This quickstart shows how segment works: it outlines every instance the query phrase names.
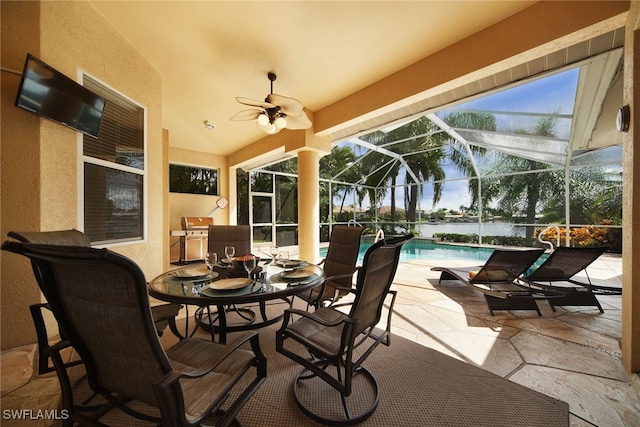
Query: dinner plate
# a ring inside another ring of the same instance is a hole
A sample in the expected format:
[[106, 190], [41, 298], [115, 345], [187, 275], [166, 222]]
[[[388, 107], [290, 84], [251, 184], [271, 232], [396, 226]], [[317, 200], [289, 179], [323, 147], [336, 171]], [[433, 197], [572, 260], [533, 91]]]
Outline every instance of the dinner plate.
[[304, 267], [308, 265], [307, 261], [292, 259], [294, 260], [289, 260], [282, 262], [283, 261], [278, 261], [273, 264], [275, 265], [282, 268], [295, 268], [299, 269]]
[[303, 279], [309, 277], [314, 274], [313, 272], [305, 269], [295, 269], [297, 270], [285, 271], [281, 272], [280, 275], [282, 278], [289, 279]]
[[247, 286], [251, 285], [254, 281], [248, 278], [229, 278], [227, 279], [223, 279], [210, 283], [209, 286], [211, 289], [218, 290], [231, 290], [240, 289]]
[[204, 278], [210, 275], [211, 271], [205, 267], [198, 268], [188, 268], [176, 270], [169, 273], [169, 275], [175, 278], [182, 279], [193, 279]]

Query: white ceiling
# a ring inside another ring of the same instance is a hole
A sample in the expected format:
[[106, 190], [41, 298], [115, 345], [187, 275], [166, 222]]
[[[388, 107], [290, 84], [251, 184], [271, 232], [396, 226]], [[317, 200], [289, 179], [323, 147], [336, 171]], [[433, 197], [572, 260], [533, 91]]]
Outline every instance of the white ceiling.
[[[498, 22], [531, 5], [534, 1], [299, 1], [92, 1], [95, 7], [163, 76], [163, 123], [170, 130], [180, 128], [182, 135], [196, 132], [197, 138], [170, 138], [172, 146], [223, 155], [229, 154], [265, 136], [252, 122], [232, 122], [228, 119], [244, 107], [235, 101], [236, 96], [262, 100], [270, 91], [267, 71], [275, 72], [278, 76], [273, 92], [299, 99], [310, 111], [317, 111], [431, 54]], [[204, 125], [206, 119], [216, 124], [215, 131], [207, 131]]]

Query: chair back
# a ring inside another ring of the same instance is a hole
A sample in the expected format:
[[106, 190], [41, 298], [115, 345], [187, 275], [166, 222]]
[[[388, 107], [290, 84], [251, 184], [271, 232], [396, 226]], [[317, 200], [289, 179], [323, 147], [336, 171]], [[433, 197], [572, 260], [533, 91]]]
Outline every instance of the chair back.
[[69, 246], [91, 247], [91, 242], [88, 236], [82, 232], [75, 229], [41, 232], [17, 232], [11, 231], [7, 233], [8, 236], [22, 242], [50, 245]]
[[356, 288], [356, 296], [348, 316], [358, 321], [355, 329], [354, 336], [375, 325], [380, 321], [383, 304], [396, 273], [402, 245], [414, 236], [409, 234], [392, 240], [381, 240], [371, 246], [364, 255], [363, 264], [358, 273]]
[[487, 261], [474, 277], [470, 279], [470, 283], [476, 284], [499, 283], [510, 283], [523, 274], [543, 253], [545, 249], [508, 250], [504, 249], [495, 249]]
[[226, 246], [234, 246], [236, 256], [242, 256], [251, 253], [252, 248], [251, 239], [251, 229], [249, 225], [209, 225], [208, 234], [208, 252], [215, 252], [220, 260], [226, 257], [224, 250]]
[[158, 407], [152, 385], [172, 369], [158, 338], [151, 314], [146, 286], [146, 278], [138, 266], [129, 259], [105, 249], [43, 245], [13, 242], [4, 242], [2, 249], [26, 256], [37, 266], [42, 276], [42, 284], [55, 317], [71, 344], [77, 351], [85, 364], [89, 383], [94, 391], [117, 393]]
[[[9, 231], [6, 235], [21, 242], [39, 244], [65, 246], [91, 247], [91, 241], [87, 235], [75, 229], [64, 230], [43, 232], [21, 232]], [[48, 300], [47, 295], [42, 282], [42, 274], [39, 270], [37, 264], [32, 261], [32, 268], [38, 284], [42, 292]]]
[[535, 270], [531, 274], [527, 275], [527, 279], [532, 280], [561, 281], [567, 280], [586, 268], [603, 254], [608, 249], [605, 247], [557, 247], [545, 261]]
[[[334, 226], [332, 232], [328, 249], [323, 268], [325, 273], [325, 277], [344, 275], [349, 275], [354, 273], [359, 253], [361, 237], [364, 227]], [[336, 284], [346, 287], [352, 287], [352, 277], [343, 277], [332, 280]]]

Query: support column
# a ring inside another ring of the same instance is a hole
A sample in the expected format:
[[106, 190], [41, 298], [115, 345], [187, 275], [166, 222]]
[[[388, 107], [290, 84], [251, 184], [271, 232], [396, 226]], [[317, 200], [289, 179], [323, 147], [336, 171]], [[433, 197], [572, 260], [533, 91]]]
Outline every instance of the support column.
[[637, 277], [640, 273], [640, 265], [637, 261], [640, 255], [640, 92], [640, 2], [635, 1], [630, 3], [630, 8], [625, 28], [625, 40], [623, 104], [629, 104], [631, 113], [631, 123], [628, 133], [624, 135], [623, 176], [624, 185], [623, 194], [623, 266], [622, 325], [621, 344], [623, 365], [628, 372], [640, 372], [640, 313], [638, 309], [640, 305], [640, 282]]
[[319, 217], [319, 193], [320, 189], [319, 180], [319, 154], [313, 150], [301, 150], [298, 154], [298, 220], [299, 228], [298, 237], [300, 258], [314, 263], [319, 261], [319, 240], [320, 236]]
[[163, 271], [167, 271], [170, 267], [171, 242], [170, 241], [170, 216], [169, 183], [169, 130], [165, 129], [162, 129], [162, 184], [162, 226], [163, 234], [162, 245], [163, 251], [162, 265]]
[[228, 212], [228, 220], [226, 224], [220, 223], [222, 225], [237, 225], [238, 204], [237, 183], [237, 168], [231, 166], [228, 170], [228, 199], [229, 203], [227, 208]]

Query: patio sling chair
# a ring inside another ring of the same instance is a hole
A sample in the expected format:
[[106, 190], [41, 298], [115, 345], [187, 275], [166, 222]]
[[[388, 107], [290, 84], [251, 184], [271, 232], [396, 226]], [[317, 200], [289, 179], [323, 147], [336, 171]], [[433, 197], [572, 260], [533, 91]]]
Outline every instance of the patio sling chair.
[[[87, 235], [75, 229], [43, 232], [20, 232], [12, 231], [8, 232], [8, 236], [21, 242], [65, 246], [91, 247], [91, 241]], [[30, 311], [36, 332], [38, 348], [38, 373], [42, 374], [53, 371], [54, 367], [49, 365], [49, 342], [48, 333], [44, 319], [43, 310], [51, 311], [48, 303], [38, 303], [30, 305]], [[182, 307], [178, 304], [166, 303], [151, 307], [152, 315], [158, 334], [162, 335], [164, 330], [168, 325], [174, 334], [178, 336], [175, 318]], [[42, 282], [42, 278], [35, 264], [32, 263], [33, 271], [40, 289], [48, 301]], [[58, 331], [62, 341], [65, 337], [60, 327]], [[82, 362], [78, 360], [69, 363], [68, 367]]]
[[[543, 263], [534, 271], [523, 276], [523, 280], [532, 286], [547, 290], [557, 291], [563, 294], [562, 297], [550, 299], [551, 308], [555, 311], [555, 306], [596, 306], [602, 314], [603, 310], [595, 294], [608, 295], [619, 295], [623, 291], [618, 287], [610, 287], [594, 285], [586, 272], [587, 267], [602, 255], [608, 249], [604, 247], [557, 247]], [[572, 278], [581, 271], [585, 271], [587, 283]]]
[[[218, 260], [226, 259], [225, 251], [225, 247], [232, 246], [235, 248], [235, 256], [240, 257], [251, 253], [252, 249], [251, 238], [251, 227], [248, 225], [209, 225], [208, 232], [208, 252], [216, 252]], [[243, 270], [233, 271], [235, 270], [225, 270], [222, 273], [231, 277], [246, 277], [246, 272]]]
[[491, 315], [497, 310], [534, 310], [541, 316], [536, 300], [557, 297], [557, 292], [548, 292], [538, 289], [532, 289], [518, 283], [517, 279], [531, 267], [544, 251], [544, 249], [511, 250], [495, 249], [483, 266], [470, 268], [459, 268], [433, 267], [431, 271], [441, 271], [439, 283], [443, 280], [458, 280], [483, 293]]
[[[286, 310], [283, 323], [276, 335], [276, 350], [304, 367], [295, 379], [293, 387], [295, 401], [304, 414], [319, 423], [333, 425], [349, 425], [363, 421], [375, 411], [380, 397], [380, 391], [375, 377], [362, 365], [365, 360], [380, 343], [390, 346], [391, 316], [397, 292], [390, 289], [398, 265], [401, 247], [413, 235], [409, 235], [390, 241], [381, 240], [370, 247], [365, 254], [362, 267], [358, 271], [356, 286], [351, 290], [355, 300], [319, 308], [313, 312], [290, 308]], [[373, 330], [381, 319], [383, 306], [389, 294], [390, 298], [385, 330], [378, 336]], [[292, 314], [297, 315], [294, 322]]]
[[[252, 250], [251, 235], [251, 226], [247, 225], [209, 225], [208, 230], [208, 252], [215, 252], [219, 261], [226, 258], [225, 247], [230, 246], [235, 247], [235, 256], [238, 257], [250, 254]], [[205, 330], [210, 331], [213, 324], [216, 320], [217, 312], [214, 308], [199, 307], [196, 311], [195, 315], [198, 326]], [[251, 324], [255, 321], [255, 314], [251, 308], [247, 307], [237, 306], [236, 304], [227, 306], [226, 313], [234, 313], [238, 315], [238, 322], [242, 323]], [[247, 272], [243, 269], [223, 268], [215, 265], [213, 269], [220, 274], [220, 277], [224, 278], [247, 277]], [[264, 301], [259, 303], [263, 319], [266, 319], [266, 309]], [[254, 272], [258, 272], [258, 267], [257, 268]]]
[[309, 292], [297, 295], [307, 302], [307, 308], [313, 305], [316, 309], [327, 302], [332, 303], [336, 301], [341, 297], [349, 293], [353, 285], [353, 276], [358, 269], [356, 265], [360, 248], [361, 237], [364, 227], [335, 226], [332, 231], [326, 257], [318, 264], [324, 268], [325, 278], [323, 283]]
[[[102, 425], [99, 420], [115, 406], [130, 415], [165, 426], [195, 426], [212, 416], [220, 417], [218, 425], [227, 425], [234, 422], [237, 414], [266, 378], [266, 359], [260, 349], [257, 333], [246, 333], [227, 345], [191, 338], [184, 339], [166, 350], [162, 348], [151, 314], [145, 276], [137, 264], [125, 257], [105, 249], [41, 245], [16, 242], [4, 242], [2, 249], [28, 257], [38, 268], [53, 313], [69, 341], [83, 360], [90, 389], [107, 400], [103, 407], [89, 414], [75, 407], [67, 373], [60, 356], [58, 344], [51, 347], [51, 354], [62, 389], [63, 408], [70, 415], [63, 423], [69, 427], [76, 422], [82, 425]], [[151, 407], [143, 413], [132, 408], [131, 404], [140, 402]], [[249, 341], [251, 349], [239, 348]]]

